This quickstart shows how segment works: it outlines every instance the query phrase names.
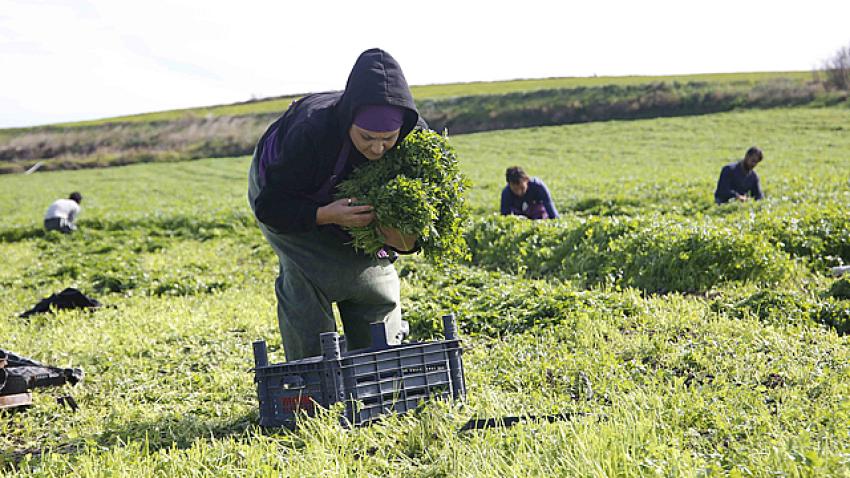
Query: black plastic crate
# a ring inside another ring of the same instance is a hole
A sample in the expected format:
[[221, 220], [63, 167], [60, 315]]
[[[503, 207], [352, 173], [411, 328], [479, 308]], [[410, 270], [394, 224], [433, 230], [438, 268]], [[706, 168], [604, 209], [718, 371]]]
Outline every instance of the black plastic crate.
[[316, 405], [326, 407], [341, 401], [346, 403], [343, 423], [347, 425], [362, 425], [390, 412], [403, 413], [416, 408], [427, 399], [458, 399], [466, 395], [461, 355], [462, 351], [457, 335], [454, 315], [443, 316], [446, 340], [391, 346], [387, 344], [385, 328], [382, 322], [371, 324], [372, 348], [364, 350], [345, 351], [344, 338], [333, 332], [320, 335], [324, 355], [286, 363], [268, 364], [265, 341], [254, 342], [255, 374], [260, 405], [260, 425], [269, 427], [294, 426], [296, 413], [301, 410], [313, 415]]
[[[295, 417], [299, 410], [305, 410], [309, 415], [313, 413], [317, 405], [326, 406], [330, 404], [326, 395], [328, 388], [323, 381], [323, 363], [321, 357], [313, 357], [289, 363], [255, 367], [255, 380], [257, 384], [260, 409], [260, 425], [266, 427], [294, 426]], [[258, 343], [254, 343], [256, 356]], [[265, 349], [265, 342], [261, 342], [261, 347]]]
[[343, 387], [347, 395], [346, 418], [354, 424], [363, 423], [391, 411], [403, 413], [417, 407], [423, 401], [429, 398], [453, 398], [463, 387], [462, 383], [456, 385], [452, 378], [452, 370], [451, 359], [453, 354], [460, 355], [460, 349], [456, 341], [441, 341], [390, 348], [386, 350], [349, 356], [342, 359]]

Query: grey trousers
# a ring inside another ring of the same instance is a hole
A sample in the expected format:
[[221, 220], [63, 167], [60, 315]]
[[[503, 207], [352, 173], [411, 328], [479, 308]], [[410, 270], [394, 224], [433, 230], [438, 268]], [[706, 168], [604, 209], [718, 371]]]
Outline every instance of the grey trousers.
[[[306, 233], [281, 234], [262, 223], [258, 223], [264, 236], [276, 253], [279, 260], [279, 274], [275, 282], [278, 321], [286, 358], [290, 361], [321, 354], [319, 333], [337, 331], [332, 306], [335, 302], [341, 317], [348, 350], [370, 347], [369, 323], [379, 321], [385, 322], [389, 344], [400, 344], [401, 324], [400, 291], [398, 275], [390, 260], [360, 253], [326, 231], [316, 229]], [[257, 155], [256, 151], [249, 172], [248, 198], [252, 208], [260, 190]]]
[[47, 231], [56, 230], [66, 234], [72, 232], [76, 229], [75, 225], [64, 218], [52, 218], [50, 219], [44, 219], [44, 226]]

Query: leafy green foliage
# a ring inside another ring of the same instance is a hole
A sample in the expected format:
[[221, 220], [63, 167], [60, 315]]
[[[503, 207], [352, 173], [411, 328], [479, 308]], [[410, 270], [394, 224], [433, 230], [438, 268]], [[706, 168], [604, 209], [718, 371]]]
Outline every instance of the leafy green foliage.
[[605, 283], [633, 287], [652, 292], [701, 292], [728, 281], [776, 282], [787, 278], [793, 268], [788, 256], [759, 235], [745, 234], [705, 219], [695, 222], [682, 217], [623, 218], [619, 217], [553, 221], [526, 221], [511, 217], [495, 216], [475, 223], [468, 236], [474, 264], [523, 273], [531, 277], [547, 277], [565, 279], [577, 278], [588, 284]]
[[[637, 314], [640, 309], [639, 301], [634, 291], [621, 292], [602, 290], [580, 290], [568, 284], [518, 279], [511, 274], [485, 271], [475, 267], [456, 265], [446, 268], [434, 268], [424, 264], [412, 264], [408, 262], [404, 264], [400, 273], [408, 285], [411, 304], [405, 311], [405, 318], [417, 336], [439, 336], [443, 327], [439, 320], [441, 314], [451, 311], [459, 317], [459, 325], [465, 333], [495, 337], [560, 327], [580, 316], [609, 320], [613, 318]], [[416, 284], [429, 284], [418, 288]]]
[[376, 217], [375, 224], [365, 227], [351, 229], [355, 247], [368, 252], [375, 252], [385, 243], [377, 228], [382, 225], [394, 228], [406, 234], [416, 235], [425, 255], [435, 259], [451, 261], [463, 258], [467, 255], [462, 229], [468, 217], [465, 201], [465, 192], [470, 186], [468, 180], [460, 173], [457, 155], [446, 138], [432, 131], [418, 130], [411, 133], [395, 148], [378, 161], [370, 161], [356, 169], [348, 179], [338, 185], [338, 197], [356, 197], [361, 201], [374, 207]]
[[799, 290], [786, 290], [764, 289], [743, 298], [721, 298], [714, 301], [711, 307], [716, 311], [732, 317], [741, 318], [752, 316], [763, 322], [777, 325], [806, 323], [814, 318], [820, 309], [820, 304], [816, 296], [810, 292]]
[[850, 301], [846, 300], [838, 300], [829, 296], [821, 305], [816, 317], [817, 321], [834, 329], [838, 334], [845, 335], [850, 333]]
[[758, 291], [742, 299], [719, 299], [714, 301], [711, 308], [732, 317], [742, 318], [752, 316], [766, 323], [782, 326], [793, 324], [819, 323], [834, 329], [838, 334], [843, 335], [850, 333], [850, 301], [840, 296], [841, 281], [837, 281], [828, 291], [808, 291], [804, 289], [791, 289], [783, 290], [767, 289]]
[[822, 268], [850, 261], [850, 217], [844, 204], [827, 202], [819, 204], [818, 206], [795, 211], [789, 211], [760, 218], [753, 228], [757, 232], [768, 237], [786, 251], [795, 256], [808, 258], [812, 266]]
[[834, 298], [839, 299], [850, 300], [850, 279], [844, 278], [835, 281], [832, 285], [829, 291], [829, 295]]

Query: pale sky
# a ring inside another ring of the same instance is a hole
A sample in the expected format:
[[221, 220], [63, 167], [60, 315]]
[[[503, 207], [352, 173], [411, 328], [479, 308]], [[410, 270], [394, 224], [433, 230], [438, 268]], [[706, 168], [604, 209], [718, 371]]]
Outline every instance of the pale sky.
[[295, 93], [341, 89], [359, 52], [378, 46], [390, 52], [400, 63], [410, 85], [541, 77], [608, 75], [647, 75], [751, 71], [812, 70], [850, 41], [850, 0], [749, 1], [743, 0], [679, 0], [485, 1], [444, 0], [375, 2], [307, 0], [250, 1], [116, 0], [0, 0], [0, 127], [26, 126], [231, 102]]

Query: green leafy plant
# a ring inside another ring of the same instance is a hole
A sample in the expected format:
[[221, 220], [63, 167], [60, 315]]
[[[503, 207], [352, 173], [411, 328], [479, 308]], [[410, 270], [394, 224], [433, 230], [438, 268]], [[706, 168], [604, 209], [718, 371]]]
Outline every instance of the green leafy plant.
[[832, 285], [828, 293], [832, 297], [836, 299], [843, 299], [850, 300], [850, 279], [843, 278], [835, 281]]
[[462, 229], [468, 217], [464, 194], [469, 187], [469, 181], [460, 173], [456, 153], [445, 137], [428, 130], [419, 130], [411, 133], [395, 148], [386, 154], [381, 160], [368, 162], [354, 171], [350, 178], [340, 183], [338, 197], [356, 197], [375, 208], [376, 221], [372, 225], [350, 229], [355, 247], [363, 251], [374, 252], [383, 247], [384, 239], [379, 230], [381, 226], [392, 227], [407, 235], [416, 235], [425, 255], [434, 259], [453, 260], [467, 257], [468, 253]]
[[632, 287], [651, 292], [703, 292], [728, 281], [775, 283], [787, 278], [794, 266], [788, 255], [760, 235], [740, 233], [720, 222], [705, 218], [698, 221], [670, 215], [638, 218], [620, 217], [569, 218], [555, 221], [525, 221], [510, 217], [493, 216], [474, 222], [468, 234], [473, 263], [478, 266], [520, 273], [533, 278], [578, 279], [588, 285], [603, 283]]

